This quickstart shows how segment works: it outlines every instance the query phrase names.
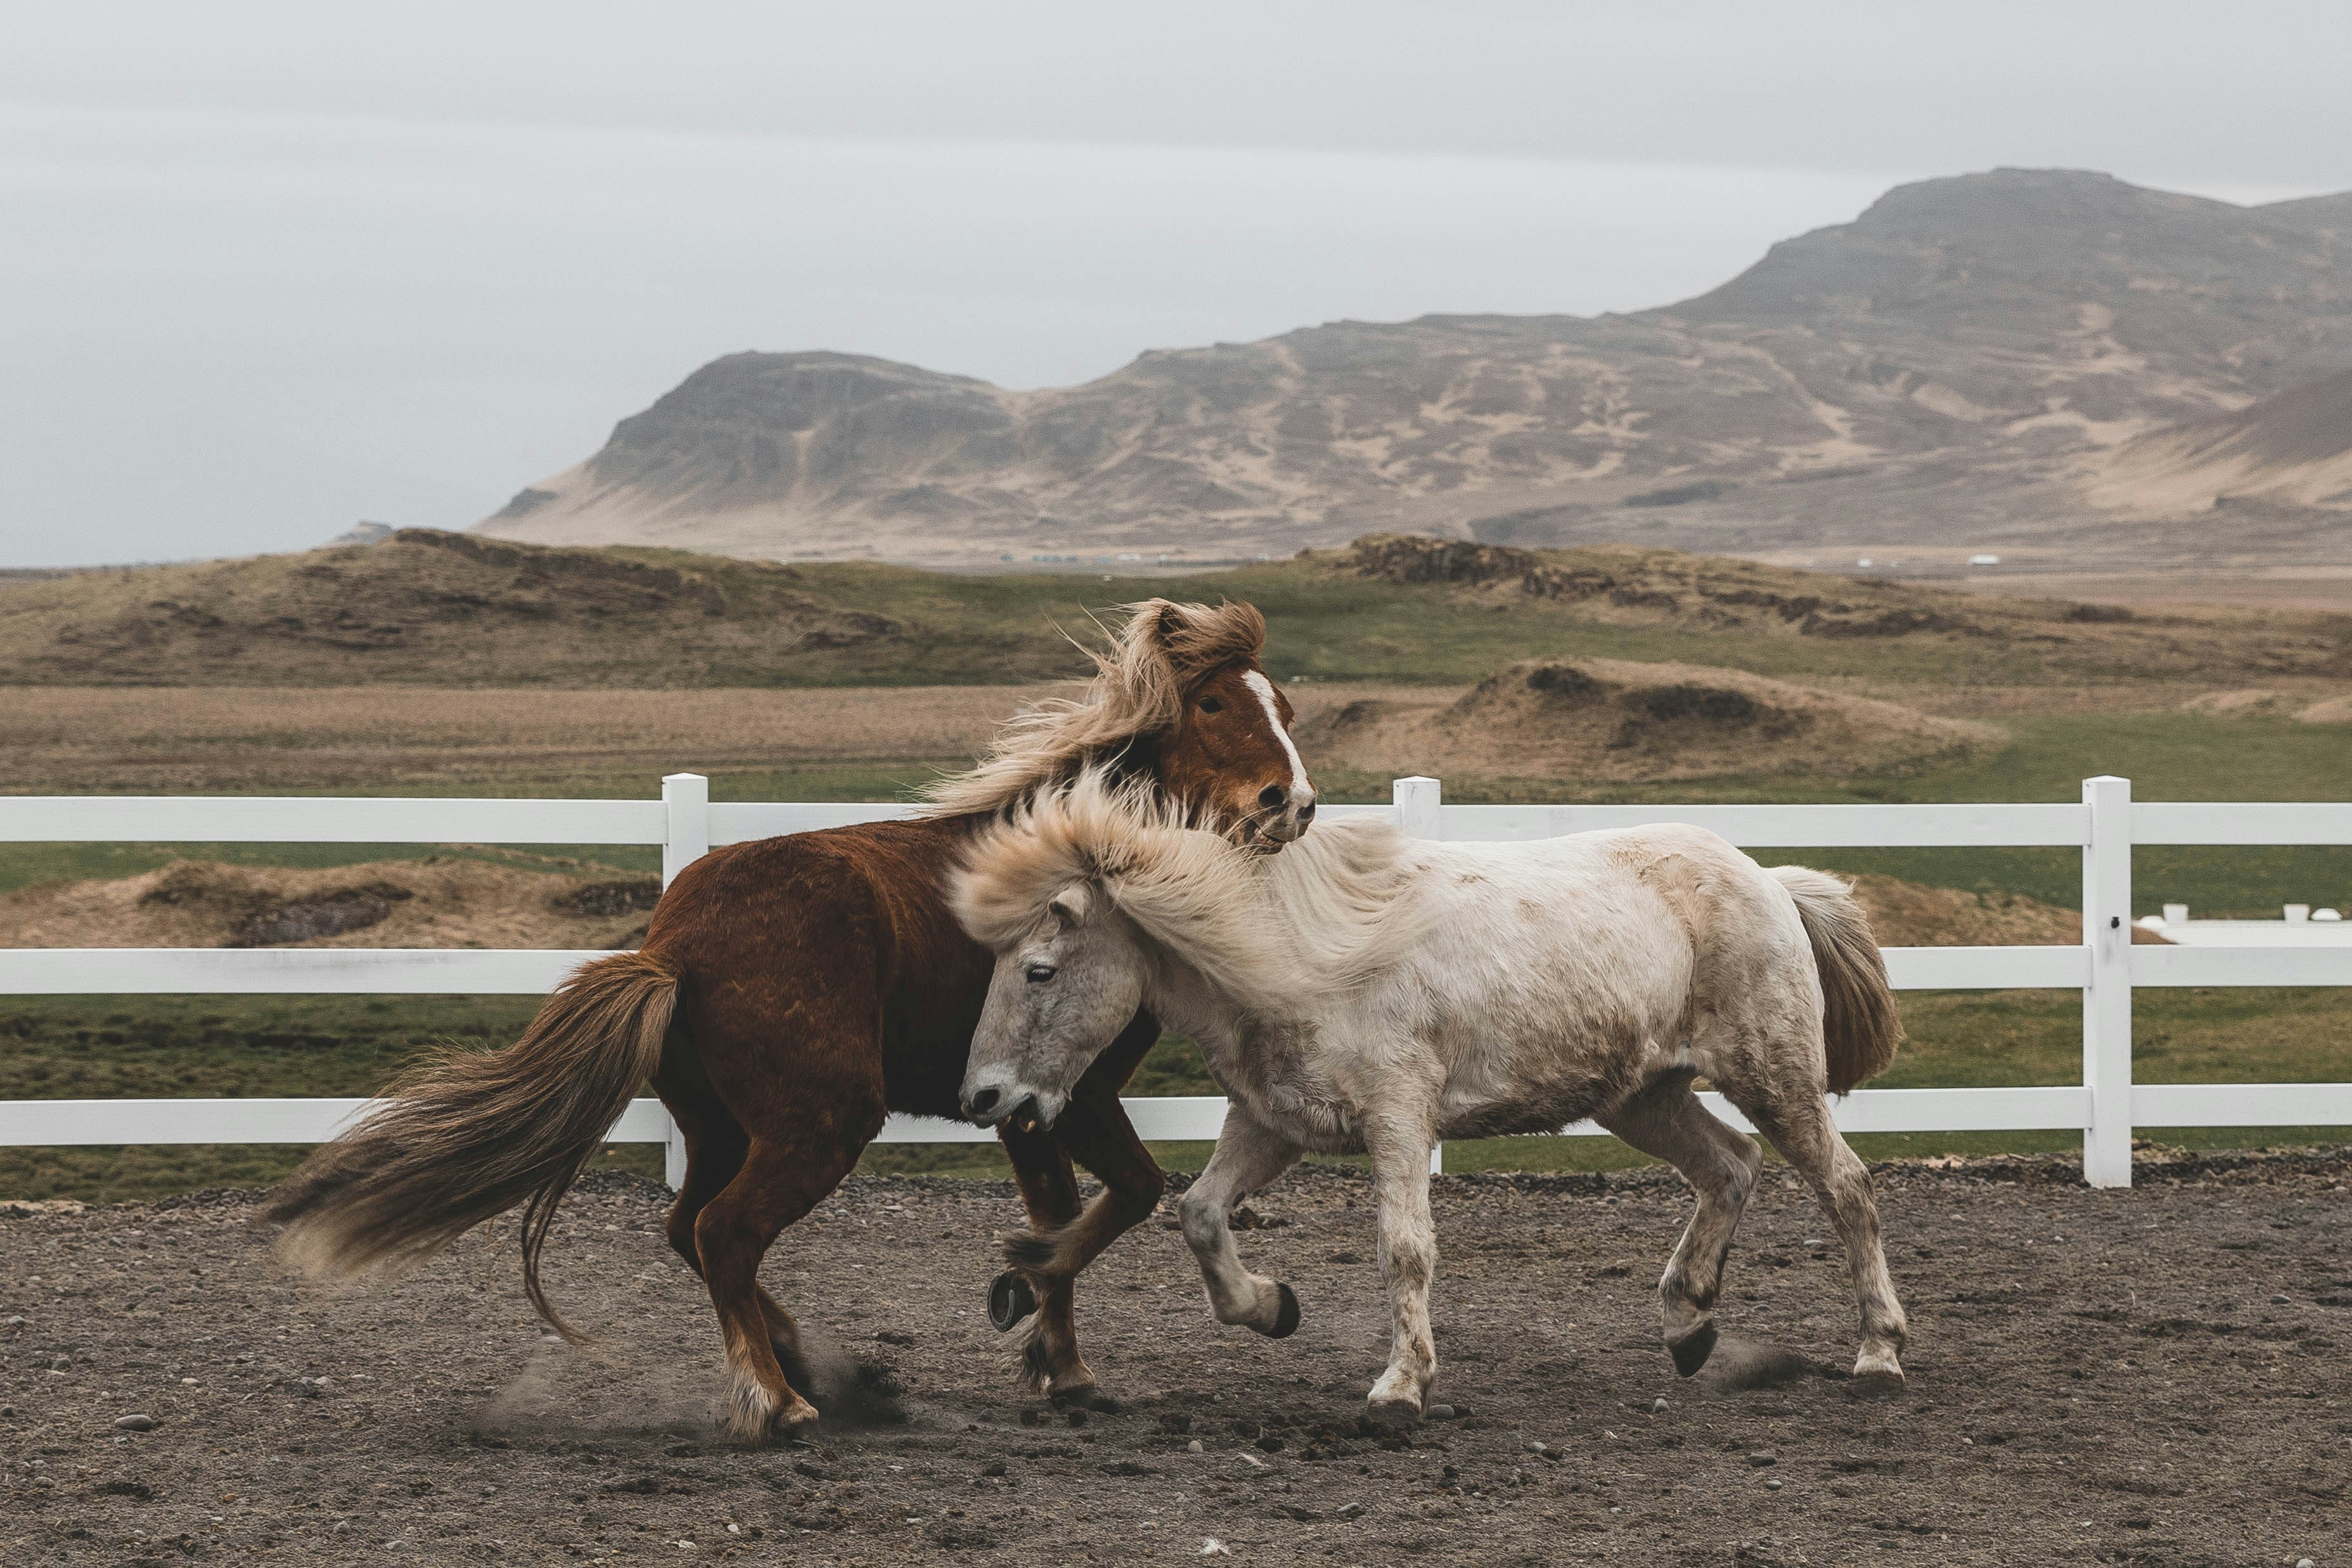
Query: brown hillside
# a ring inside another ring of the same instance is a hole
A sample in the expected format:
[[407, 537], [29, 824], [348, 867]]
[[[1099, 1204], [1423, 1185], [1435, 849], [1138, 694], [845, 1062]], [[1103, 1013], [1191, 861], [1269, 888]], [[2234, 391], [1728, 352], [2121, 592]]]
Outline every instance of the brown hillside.
[[1449, 588], [1489, 607], [1537, 603], [1561, 607], [1579, 620], [1608, 626], [1654, 626], [1721, 635], [1728, 663], [1752, 650], [1752, 638], [1851, 645], [1958, 646], [1988, 654], [2023, 655], [2053, 669], [2102, 680], [2202, 679], [2241, 672], [2266, 679], [2284, 676], [2334, 677], [2347, 672], [2347, 623], [2344, 618], [2291, 611], [2270, 612], [2176, 606], [2147, 608], [2022, 596], [1979, 595], [1925, 585], [1795, 569], [1747, 560], [1624, 545], [1539, 550], [1412, 535], [1381, 534], [1361, 538], [1341, 551], [1308, 553], [1301, 562], [1344, 577]]
[[1687, 665], [1585, 659], [1514, 663], [1454, 700], [1403, 696], [1361, 700], [1300, 723], [1297, 735], [1307, 754], [1369, 771], [1601, 782], [1660, 781], [1761, 773], [1852, 773], [1911, 763], [1999, 742], [2002, 733], [1990, 725], [1928, 716], [1886, 702], [1822, 691], [1732, 670]]
[[403, 530], [383, 543], [131, 572], [88, 572], [0, 591], [0, 665], [19, 679], [98, 683], [361, 683], [389, 679], [467, 685], [491, 669], [508, 682], [608, 685], [617, 664], [637, 675], [625, 684], [700, 684], [810, 649], [887, 641], [902, 631], [897, 621], [824, 604], [802, 592], [791, 569], [726, 562], [724, 573], [647, 562], [613, 552], [537, 548], [428, 530]]
[[[2074, 945], [2084, 940], [2081, 912], [2047, 904], [2021, 895], [1938, 888], [1868, 873], [1850, 879], [1856, 897], [1868, 913], [1874, 935], [1882, 946]], [[2156, 932], [2135, 925], [2131, 937], [2135, 944], [2169, 944]]]
[[0, 586], [0, 679], [24, 686], [750, 688], [1029, 683], [1084, 673], [1086, 661], [1056, 628], [1084, 629], [1113, 602], [1160, 591], [1186, 597], [1246, 596], [1268, 614], [1276, 673], [1341, 679], [1471, 681], [1515, 658], [1579, 652], [1620, 657], [1618, 627], [1672, 632], [1672, 646], [1629, 651], [1808, 678], [1819, 671], [1911, 681], [1955, 675], [1994, 686], [2168, 681], [2236, 685], [2352, 674], [2352, 619], [2315, 614], [2123, 606], [1990, 595], [1627, 545], [1540, 550], [1391, 533], [1230, 574], [1165, 579], [938, 574], [862, 563], [782, 566], [672, 551], [538, 548], [412, 529], [378, 544], [128, 571], [97, 570]]
[[2352, 511], [2352, 370], [2262, 400], [2242, 410], [2157, 432], [2127, 444], [2097, 467], [2091, 494], [2100, 505], [2158, 513], [2202, 512], [2224, 500], [2259, 500]]
[[383, 862], [323, 869], [261, 868], [184, 860], [127, 879], [47, 883], [0, 896], [0, 947], [447, 947], [594, 949], [635, 944], [659, 886], [649, 877], [593, 881], [461, 858]]

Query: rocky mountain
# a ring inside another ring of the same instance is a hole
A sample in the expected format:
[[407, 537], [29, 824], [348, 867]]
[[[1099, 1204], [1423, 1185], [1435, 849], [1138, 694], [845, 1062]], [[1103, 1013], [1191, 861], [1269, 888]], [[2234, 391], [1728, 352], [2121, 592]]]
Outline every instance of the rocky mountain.
[[[575, 468], [522, 491], [482, 530], [541, 543], [645, 542], [770, 557], [871, 554], [920, 561], [1100, 552], [1206, 559], [1287, 552], [1388, 528], [1502, 542], [1552, 544], [1618, 539], [1741, 554], [1872, 547], [1963, 556], [1984, 548], [2063, 558], [2326, 554], [2345, 547], [2298, 515], [2226, 531], [2116, 484], [2115, 463], [2134, 442], [2176, 426], [2191, 430], [2352, 366], [2352, 194], [2248, 207], [2136, 187], [2096, 173], [2001, 170], [1896, 187], [1853, 222], [1790, 239], [1718, 289], [1658, 310], [1598, 317], [1442, 316], [1397, 324], [1331, 323], [1248, 344], [1153, 353], [1086, 386], [1022, 393], [890, 362], [827, 353], [734, 354], [703, 366]], [[2275, 498], [2293, 514], [2308, 502], [2297, 489]]]

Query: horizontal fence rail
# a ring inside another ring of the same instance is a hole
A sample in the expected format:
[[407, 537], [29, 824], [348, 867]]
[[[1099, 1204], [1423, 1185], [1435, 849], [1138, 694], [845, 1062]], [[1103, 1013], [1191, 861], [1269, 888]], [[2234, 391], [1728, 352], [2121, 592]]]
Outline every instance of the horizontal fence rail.
[[[2317, 986], [2352, 984], [2352, 951], [2308, 946], [2131, 946], [2130, 850], [2134, 844], [2352, 844], [2352, 803], [2132, 803], [2125, 779], [2085, 780], [2081, 804], [1757, 805], [1445, 805], [1437, 779], [1399, 779], [1390, 805], [1326, 805], [1324, 820], [1384, 816], [1417, 837], [1507, 842], [1671, 823], [1706, 827], [1744, 848], [2053, 847], [2079, 849], [2084, 862], [2084, 942], [2077, 945], [1884, 948], [1891, 984], [1906, 990], [2068, 989], [2084, 995], [2084, 1081], [2057, 1086], [1861, 1090], [1831, 1104], [1843, 1132], [2081, 1131], [2087, 1178], [2098, 1185], [2129, 1184], [2129, 1141], [2135, 1126], [2352, 1126], [2352, 1084], [2143, 1085], [2131, 1081], [2129, 994], [2136, 986]], [[659, 801], [270, 797], [0, 797], [0, 841], [640, 845], [663, 847], [665, 882], [714, 845], [913, 816], [912, 806], [862, 803], [711, 803], [700, 775], [666, 777]], [[540, 994], [600, 952], [574, 949], [0, 949], [0, 994]], [[376, 1102], [323, 1098], [0, 1101], [0, 1146], [320, 1142]], [[1155, 1142], [1216, 1138], [1226, 1110], [1222, 1097], [1152, 1097], [1124, 1101], [1140, 1136]], [[635, 1100], [609, 1132], [609, 1142], [664, 1142], [673, 1185], [682, 1176], [682, 1142], [659, 1101]], [[879, 1142], [986, 1142], [993, 1133], [961, 1122], [892, 1115]], [[1755, 1131], [1719, 1094], [1700, 1098], [1728, 1124]], [[1600, 1135], [1587, 1121], [1562, 1135]]]

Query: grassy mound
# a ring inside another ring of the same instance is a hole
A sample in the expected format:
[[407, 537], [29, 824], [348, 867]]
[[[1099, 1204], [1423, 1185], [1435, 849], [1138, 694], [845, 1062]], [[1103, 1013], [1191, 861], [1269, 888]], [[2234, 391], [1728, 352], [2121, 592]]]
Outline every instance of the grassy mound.
[[1831, 758], [1832, 770], [1849, 773], [1894, 768], [2000, 744], [2002, 732], [1989, 724], [1921, 714], [1891, 702], [1811, 689], [1727, 668], [1596, 659], [1517, 662], [1450, 703], [1402, 695], [1359, 700], [1301, 722], [1301, 748], [1352, 768], [1450, 775], [1624, 782], [1813, 771]]

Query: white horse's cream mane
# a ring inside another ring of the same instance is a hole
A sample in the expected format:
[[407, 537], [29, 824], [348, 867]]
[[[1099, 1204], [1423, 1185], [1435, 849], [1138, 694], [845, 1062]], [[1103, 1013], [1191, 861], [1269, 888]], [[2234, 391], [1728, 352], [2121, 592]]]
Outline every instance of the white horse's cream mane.
[[1221, 835], [1184, 826], [1179, 811], [1138, 784], [1116, 783], [1103, 769], [1089, 768], [1066, 787], [1042, 792], [975, 839], [950, 887], [950, 905], [973, 938], [996, 952], [1010, 947], [1047, 918], [1054, 898], [1076, 883], [1098, 889], [1146, 933], [1253, 1012], [1287, 1017], [1315, 1011], [1381, 972], [1423, 934], [1426, 925], [1401, 834], [1378, 819], [1323, 825], [1271, 856], [1234, 846]]
[[1131, 616], [1103, 650], [1082, 647], [1097, 668], [1079, 700], [1050, 699], [1003, 724], [988, 754], [966, 773], [939, 780], [923, 792], [922, 814], [936, 816], [996, 812], [1141, 738], [1174, 729], [1185, 693], [1196, 681], [1237, 660], [1259, 656], [1266, 635], [1263, 616], [1250, 604], [1228, 602], [1216, 606], [1154, 599], [1126, 606]]

